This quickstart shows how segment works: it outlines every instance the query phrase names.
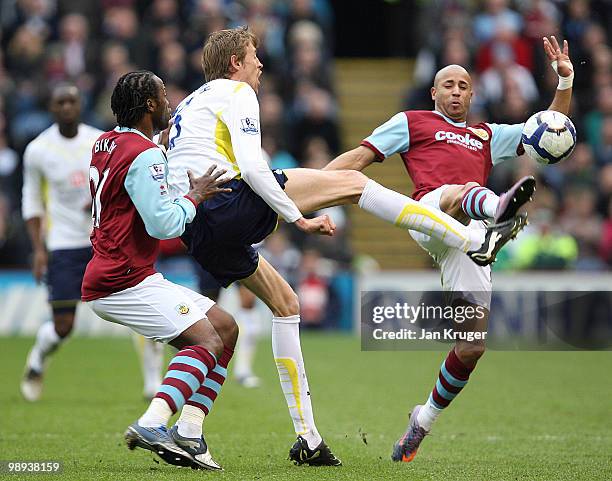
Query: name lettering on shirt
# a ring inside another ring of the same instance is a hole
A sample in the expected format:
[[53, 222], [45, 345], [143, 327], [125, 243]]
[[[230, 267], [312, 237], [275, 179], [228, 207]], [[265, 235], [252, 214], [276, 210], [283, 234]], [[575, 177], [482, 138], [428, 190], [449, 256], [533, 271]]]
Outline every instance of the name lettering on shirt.
[[435, 140], [440, 141], [446, 140], [446, 143], [451, 143], [459, 145], [474, 151], [483, 149], [483, 144], [478, 140], [472, 137], [467, 133], [463, 135], [457, 133], [444, 131], [437, 131], [435, 134]]
[[102, 139], [104, 140], [99, 140], [95, 142], [94, 151], [94, 153], [98, 153], [102, 151], [106, 151], [110, 153], [112, 153], [115, 148], [116, 148], [116, 144], [113, 139], [112, 143], [109, 139]]

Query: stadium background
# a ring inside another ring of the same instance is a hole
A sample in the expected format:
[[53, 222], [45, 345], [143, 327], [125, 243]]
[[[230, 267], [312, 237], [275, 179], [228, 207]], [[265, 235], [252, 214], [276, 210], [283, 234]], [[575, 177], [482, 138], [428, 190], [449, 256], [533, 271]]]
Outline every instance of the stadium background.
[[[576, 74], [571, 115], [580, 139], [572, 156], [560, 165], [543, 168], [523, 157], [494, 169], [489, 185], [499, 193], [518, 177], [532, 172], [538, 179], [538, 192], [529, 210], [532, 223], [516, 242], [504, 249], [494, 269], [520, 285], [535, 269], [544, 273], [537, 282], [560, 290], [588, 279], [600, 290], [609, 290], [612, 253], [612, 1], [608, 0], [387, 0], [241, 0], [105, 0], [86, 2], [71, 0], [3, 0], [0, 7], [0, 336], [30, 335], [49, 314], [44, 287], [35, 285], [29, 272], [30, 246], [20, 212], [23, 151], [28, 142], [52, 122], [46, 109], [50, 89], [61, 80], [75, 81], [83, 93], [83, 121], [107, 130], [114, 125], [108, 99], [118, 76], [140, 67], [154, 70], [165, 82], [172, 107], [201, 83], [200, 56], [202, 41], [210, 31], [247, 23], [262, 41], [258, 53], [265, 67], [260, 97], [263, 144], [274, 168], [322, 167], [337, 154], [351, 148], [394, 113], [405, 108], [433, 108], [427, 94], [435, 72], [442, 64], [459, 63], [472, 70], [476, 93], [469, 121], [520, 122], [550, 104], [557, 81], [541, 52], [541, 35], [553, 33], [568, 40]], [[305, 238], [295, 229], [283, 227], [263, 245], [267, 256], [300, 293], [304, 329], [353, 329], [359, 288], [402, 279], [401, 286], [421, 283], [421, 270], [427, 270], [429, 282], [437, 276], [430, 258], [401, 232], [356, 209], [331, 208], [330, 213], [340, 228], [334, 239]], [[520, 400], [550, 406], [545, 391], [571, 385], [582, 396], [560, 399], [552, 412], [559, 416], [590, 409], [589, 416], [575, 426], [550, 421], [545, 429], [525, 438], [506, 426], [503, 434], [477, 433], [476, 442], [485, 452], [498, 441], [527, 456], [533, 449], [546, 457], [542, 479], [561, 479], [545, 470], [574, 450], [594, 458], [566, 468], [568, 480], [589, 469], [589, 480], [610, 472], [611, 414], [597, 399], [609, 398], [611, 385], [598, 382], [612, 366], [605, 354], [559, 353], [519, 359], [515, 357], [487, 357], [483, 385], [468, 390], [456, 411], [472, 421], [468, 400], [486, 409], [500, 378], [514, 378], [503, 393], [533, 390], [535, 400], [516, 395], [501, 404], [511, 411]], [[355, 366], [369, 377], [379, 376], [351, 336], [327, 333], [305, 334], [304, 347], [313, 385], [331, 380], [322, 357]], [[80, 395], [72, 388], [71, 367], [85, 358], [94, 366], [106, 359], [108, 348], [121, 361], [134, 364], [128, 341], [103, 338], [71, 342], [54, 365], [65, 384], [47, 393], [52, 402]], [[18, 399], [17, 386], [30, 338], [0, 337], [1, 374], [0, 403], [12, 404], [6, 414], [31, 417], [33, 409]], [[366, 172], [387, 186], [409, 194], [411, 186], [398, 155]], [[389, 445], [406, 415], [384, 416], [397, 406], [380, 401], [373, 430]], [[265, 338], [257, 362], [271, 399], [260, 393], [255, 402], [274, 403], [281, 399]], [[468, 463], [465, 479], [495, 479], [494, 472], [480, 471], [478, 460], [466, 461], [466, 447], [450, 457], [440, 445], [424, 458]], [[160, 267], [172, 280], [196, 285], [189, 258], [174, 255], [161, 258]], [[430, 367], [411, 377], [421, 383], [417, 400], [425, 397], [439, 362], [440, 352], [410, 358]], [[93, 335], [124, 334], [124, 330], [85, 314], [77, 332]], [[109, 403], [138, 398], [136, 383], [125, 379], [100, 397]], [[48, 405], [36, 408], [34, 419], [47, 420], [51, 431], [64, 417]], [[456, 418], [441, 430], [438, 445], [455, 441], [453, 428], [468, 430]], [[0, 453], [20, 454], [23, 445], [0, 433]], [[504, 447], [493, 456], [505, 479], [515, 472], [506, 463]], [[229, 408], [238, 408], [242, 394], [230, 383], [227, 394]], [[457, 477], [430, 464], [420, 477]], [[534, 479], [538, 463], [526, 462], [522, 479]], [[58, 433], [42, 443], [47, 452], [55, 453]], [[278, 404], [280, 432], [286, 431], [285, 406]], [[342, 405], [342, 382], [328, 393]], [[388, 354], [389, 375], [404, 372]], [[391, 383], [384, 388], [398, 397], [407, 393]], [[130, 419], [114, 406], [119, 428]], [[549, 376], [516, 377], [532, 368]], [[97, 389], [86, 377], [76, 378], [93, 393]], [[23, 431], [27, 437], [39, 428], [26, 422]], [[108, 435], [104, 442], [115, 448], [117, 440]], [[111, 377], [110, 370], [98, 368], [97, 375]], [[386, 444], [380, 448], [381, 459], [388, 456]], [[585, 429], [588, 449], [579, 442]], [[125, 370], [137, 378], [135, 364]], [[393, 473], [385, 463], [378, 473]], [[564, 438], [571, 426], [575, 437]]]
[[[378, 1], [349, 2], [320, 0], [271, 1], [174, 0], [77, 2], [66, 0], [2, 1], [0, 67], [0, 267], [2, 288], [31, 285], [27, 269], [31, 250], [20, 213], [22, 154], [27, 143], [52, 122], [46, 109], [50, 87], [63, 80], [75, 81], [83, 93], [83, 121], [108, 130], [114, 121], [108, 99], [118, 76], [135, 68], [150, 68], [164, 78], [172, 107], [201, 83], [200, 56], [202, 41], [208, 32], [227, 26], [249, 24], [262, 40], [259, 53], [266, 69], [260, 98], [263, 144], [275, 169], [300, 166], [320, 168], [339, 153], [354, 146], [393, 113], [405, 108], [431, 108], [428, 92], [434, 73], [442, 64], [459, 63], [473, 70], [476, 92], [469, 121], [521, 122], [532, 112], [546, 108], [553, 95], [557, 79], [543, 58], [540, 36], [555, 33], [569, 40], [576, 74], [572, 115], [580, 140], [571, 158], [555, 167], [538, 168], [525, 156], [494, 169], [489, 184], [498, 193], [527, 172], [538, 175], [538, 194], [530, 209], [532, 226], [503, 252], [494, 270], [522, 270], [607, 271], [612, 263], [612, 96], [611, 3], [607, 1]], [[335, 209], [330, 212], [340, 228], [334, 239], [306, 238], [295, 229], [282, 228], [264, 247], [269, 258], [301, 293], [305, 325], [350, 328], [354, 274], [389, 269], [433, 269], [432, 260], [400, 231], [357, 209]], [[389, 187], [407, 193], [412, 189], [398, 155], [367, 172]], [[184, 282], [194, 283], [187, 259], [169, 259], [164, 269]], [[24, 321], [5, 317], [1, 332], [14, 331]], [[24, 306], [24, 292], [13, 294], [10, 305]], [[378, 11], [364, 23], [362, 11]]]

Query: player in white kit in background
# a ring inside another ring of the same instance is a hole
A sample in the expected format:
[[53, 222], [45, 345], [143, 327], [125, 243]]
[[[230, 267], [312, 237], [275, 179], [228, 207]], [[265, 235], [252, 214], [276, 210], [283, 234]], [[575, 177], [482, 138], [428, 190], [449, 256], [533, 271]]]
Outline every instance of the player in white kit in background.
[[[37, 332], [35, 344], [29, 352], [20, 388], [24, 398], [29, 401], [36, 401], [41, 397], [45, 368], [50, 354], [58, 348], [72, 331], [76, 308], [81, 296], [81, 284], [85, 268], [92, 255], [90, 237], [92, 227], [91, 208], [91, 196], [89, 188], [89, 168], [92, 145], [103, 131], [80, 122], [80, 94], [76, 86], [69, 84], [60, 84], [52, 92], [49, 108], [56, 122], [45, 130], [28, 145], [24, 154], [24, 174], [22, 212], [33, 247], [33, 275], [38, 283], [46, 279], [53, 319], [42, 324]], [[163, 359], [163, 346], [148, 340], [138, 339], [137, 344], [142, 347], [142, 360], [145, 382], [143, 395], [152, 398], [161, 383], [161, 370]]]

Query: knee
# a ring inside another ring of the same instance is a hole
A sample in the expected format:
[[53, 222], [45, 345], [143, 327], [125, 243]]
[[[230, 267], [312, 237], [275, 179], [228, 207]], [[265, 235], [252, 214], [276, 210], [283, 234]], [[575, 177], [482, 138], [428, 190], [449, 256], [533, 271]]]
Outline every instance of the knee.
[[274, 317], [285, 317], [294, 316], [299, 314], [299, 300], [297, 294], [291, 289], [289, 289], [285, 292], [280, 293], [279, 298], [275, 304], [273, 311]]
[[455, 351], [457, 356], [465, 365], [469, 367], [473, 367], [484, 354], [486, 349], [484, 343], [473, 343], [461, 342], [456, 345]]
[[65, 338], [70, 335], [72, 331], [74, 323], [74, 313], [64, 313], [60, 314], [55, 314], [54, 319], [54, 324], [55, 330], [57, 334], [60, 338]]
[[454, 195], [452, 201], [456, 206], [460, 207], [464, 197], [472, 188], [481, 186], [476, 182], [469, 182], [464, 185], [458, 190], [456, 195]]
[[206, 339], [199, 342], [196, 344], [210, 352], [215, 355], [216, 359], [220, 359], [224, 349], [224, 345], [223, 341], [218, 333], [214, 332], [214, 333], [206, 337]]
[[359, 171], [353, 170], [347, 170], [339, 172], [343, 179], [345, 181], [350, 185], [349, 194], [351, 203], [357, 204], [369, 179], [366, 175]]
[[233, 349], [236, 344], [239, 333], [239, 328], [234, 318], [228, 313], [223, 313], [226, 314], [223, 316], [219, 327], [216, 327], [218, 333], [224, 345], [228, 347]]
[[480, 187], [480, 184], [476, 182], [468, 182], [462, 187], [461, 192], [461, 196], [465, 195], [469, 190], [475, 187]]

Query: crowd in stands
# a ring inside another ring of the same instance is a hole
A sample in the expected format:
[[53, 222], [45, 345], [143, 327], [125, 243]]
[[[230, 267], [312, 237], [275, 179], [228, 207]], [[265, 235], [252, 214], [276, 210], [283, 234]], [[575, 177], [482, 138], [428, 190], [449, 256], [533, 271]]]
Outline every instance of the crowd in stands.
[[542, 50], [542, 36], [549, 35], [568, 40], [575, 74], [571, 117], [578, 131], [578, 143], [571, 157], [557, 165], [537, 168], [525, 156], [494, 169], [489, 183], [496, 192], [503, 191], [519, 176], [535, 172], [539, 185], [531, 211], [532, 223], [516, 241], [505, 248], [496, 268], [603, 270], [612, 267], [612, 5], [609, 0], [482, 0], [435, 0], [422, 10], [420, 21], [423, 43], [417, 57], [414, 84], [405, 101], [405, 108], [431, 108], [429, 91], [435, 72], [442, 66], [453, 63], [465, 66], [472, 74], [476, 92], [468, 122], [520, 123], [532, 113], [546, 109], [551, 101], [558, 82]]
[[[262, 140], [272, 168], [322, 167], [340, 151], [335, 95], [332, 76], [333, 16], [328, 0], [185, 0], [103, 0], [88, 2], [69, 0], [5, 0], [0, 9], [0, 267], [27, 267], [30, 249], [20, 212], [22, 175], [22, 155], [26, 145], [53, 121], [47, 109], [50, 90], [61, 81], [75, 82], [82, 94], [82, 121], [107, 131], [115, 125], [109, 99], [117, 79], [126, 72], [139, 69], [152, 70], [164, 80], [171, 107], [176, 107], [184, 97], [204, 83], [201, 67], [202, 45], [208, 34], [218, 29], [247, 25], [259, 37], [258, 55], [264, 66], [263, 84], [260, 93]], [[292, 269], [290, 280], [310, 301], [310, 317], [315, 324], [323, 321], [317, 317], [328, 309], [328, 280], [336, 268], [349, 266], [351, 259], [343, 227], [346, 223], [342, 208], [331, 211], [341, 234], [331, 242], [300, 236], [296, 229], [286, 229], [266, 246], [278, 267]]]
[[[156, 72], [165, 82], [171, 106], [175, 107], [188, 93], [202, 84], [201, 47], [208, 33], [218, 29], [248, 24], [260, 39], [258, 54], [265, 67], [260, 94], [262, 141], [273, 168], [322, 167], [341, 151], [333, 75], [334, 20], [330, 0], [101, 0], [89, 2], [70, 0], [4, 0], [0, 5], [0, 267], [24, 267], [28, 265], [29, 245], [20, 214], [22, 154], [27, 143], [52, 122], [46, 107], [51, 88], [60, 81], [75, 81], [83, 95], [83, 121], [106, 130], [115, 125], [108, 99], [118, 77], [131, 70], [145, 68]], [[579, 143], [571, 157], [560, 165], [537, 168], [525, 156], [494, 169], [490, 185], [497, 192], [504, 190], [515, 177], [536, 171], [540, 185], [530, 214], [535, 221], [497, 264], [509, 268], [564, 268], [603, 270], [612, 265], [612, 6], [609, 0], [433, 0], [420, 3], [420, 15], [406, 20], [422, 32], [420, 47], [404, 108], [432, 109], [429, 91], [435, 70], [451, 62], [466, 66], [473, 74], [476, 92], [469, 122], [521, 123], [532, 112], [547, 108], [558, 82], [542, 51], [541, 36], [553, 34], [569, 40], [576, 76], [571, 116], [579, 132]], [[331, 271], [321, 259], [332, 259], [336, 266], [347, 267], [351, 264], [346, 215], [342, 209], [333, 209], [330, 213], [339, 227], [338, 241], [300, 237], [295, 229], [285, 229], [267, 245], [268, 255], [291, 260], [289, 268], [303, 273], [293, 283], [310, 288], [316, 284], [312, 271], [324, 279]]]

